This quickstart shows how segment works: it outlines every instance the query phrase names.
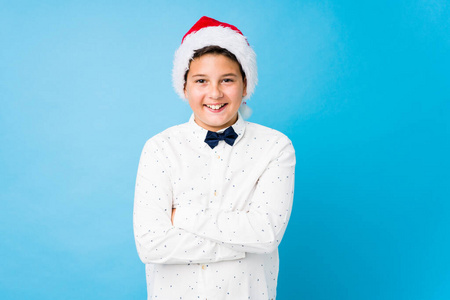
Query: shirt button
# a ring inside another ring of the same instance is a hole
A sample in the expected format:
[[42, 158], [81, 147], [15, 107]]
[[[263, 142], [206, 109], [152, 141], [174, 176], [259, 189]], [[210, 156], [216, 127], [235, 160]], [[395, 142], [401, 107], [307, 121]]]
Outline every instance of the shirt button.
[[202, 269], [205, 270], [206, 269], [206, 265], [202, 265]]

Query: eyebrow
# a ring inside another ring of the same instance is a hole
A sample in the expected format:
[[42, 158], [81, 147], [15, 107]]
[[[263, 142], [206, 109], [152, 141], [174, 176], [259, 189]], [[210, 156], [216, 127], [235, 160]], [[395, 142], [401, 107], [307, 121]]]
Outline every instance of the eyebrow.
[[221, 76], [224, 77], [229, 77], [230, 76], [237, 77], [238, 75], [234, 73], [228, 73]]
[[[221, 77], [230, 77], [230, 76], [234, 77], [238, 77], [238, 75], [234, 73], [229, 73], [221, 75]], [[192, 75], [192, 77], [207, 77], [207, 75], [203, 74], [196, 74]]]

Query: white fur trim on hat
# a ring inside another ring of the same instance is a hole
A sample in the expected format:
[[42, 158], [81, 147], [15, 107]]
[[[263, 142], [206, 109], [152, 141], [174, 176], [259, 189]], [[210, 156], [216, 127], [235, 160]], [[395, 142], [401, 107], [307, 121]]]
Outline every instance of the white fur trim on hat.
[[174, 64], [172, 74], [173, 85], [178, 95], [185, 100], [184, 88], [185, 84], [184, 76], [189, 67], [189, 64], [195, 51], [204, 47], [214, 45], [224, 48], [234, 54], [241, 65], [246, 76], [247, 86], [247, 94], [243, 99], [244, 101], [250, 98], [254, 91], [257, 81], [257, 74], [256, 55], [254, 51], [249, 45], [245, 37], [238, 32], [228, 27], [216, 26], [212, 26], [203, 28], [186, 36], [180, 47], [175, 51]]

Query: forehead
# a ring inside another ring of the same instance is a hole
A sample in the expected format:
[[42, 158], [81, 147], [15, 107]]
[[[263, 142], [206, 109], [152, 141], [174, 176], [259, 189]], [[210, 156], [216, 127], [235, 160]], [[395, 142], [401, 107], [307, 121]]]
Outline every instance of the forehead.
[[196, 58], [191, 61], [189, 69], [189, 73], [194, 72], [202, 71], [203, 72], [207, 71], [214, 72], [222, 71], [227, 72], [231, 72], [239, 74], [239, 64], [235, 61], [224, 55], [220, 54], [215, 54], [209, 53]]

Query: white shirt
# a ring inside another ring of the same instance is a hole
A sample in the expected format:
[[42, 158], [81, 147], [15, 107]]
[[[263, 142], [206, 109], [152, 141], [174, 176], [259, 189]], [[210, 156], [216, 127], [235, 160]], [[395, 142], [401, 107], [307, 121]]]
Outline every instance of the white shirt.
[[[294, 186], [295, 154], [291, 141], [282, 133], [266, 127], [245, 121], [239, 116], [237, 122], [232, 126], [238, 135], [233, 147], [222, 141], [212, 150], [204, 141], [207, 131], [196, 124], [192, 115], [190, 122], [169, 128], [148, 140], [143, 149], [137, 174], [134, 209], [134, 229], [137, 248], [140, 258], [146, 265], [148, 299], [207, 299], [211, 300], [230, 299], [275, 299], [279, 264], [277, 248], [285, 231], [291, 211]], [[171, 222], [172, 207], [177, 207], [173, 226]]]

